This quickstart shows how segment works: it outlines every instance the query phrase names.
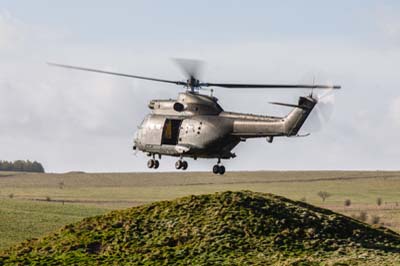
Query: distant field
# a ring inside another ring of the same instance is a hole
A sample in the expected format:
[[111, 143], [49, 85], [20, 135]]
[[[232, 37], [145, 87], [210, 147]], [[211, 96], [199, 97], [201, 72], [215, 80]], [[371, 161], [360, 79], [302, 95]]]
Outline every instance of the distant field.
[[[230, 190], [248, 190], [278, 194], [296, 200], [305, 200], [310, 203], [349, 215], [358, 215], [362, 211], [366, 211], [369, 222], [372, 216], [380, 217], [380, 222], [400, 233], [400, 172], [386, 172], [378, 171], [374, 172], [346, 171], [291, 171], [289, 172], [235, 172], [220, 176], [202, 172], [156, 173], [109, 173], [93, 174], [77, 173], [57, 174], [13, 173], [0, 172], [0, 249], [26, 238], [39, 236], [65, 224], [76, 221], [84, 217], [99, 214], [111, 209], [119, 209], [160, 200], [170, 199], [191, 194], [199, 194]], [[331, 194], [324, 203], [316, 194], [320, 191], [325, 191]], [[343, 202], [347, 199], [351, 199], [350, 207], [345, 207]], [[378, 198], [382, 198], [382, 205], [378, 206], [376, 202]]]
[[45, 202], [39, 202], [5, 199], [0, 199], [0, 249], [4, 248], [13, 243], [17, 243], [29, 238], [39, 237], [44, 234], [55, 230], [65, 224], [72, 223], [80, 220], [85, 217], [98, 215], [103, 213], [107, 210], [100, 209], [95, 207], [91, 207], [75, 205], [64, 205]]

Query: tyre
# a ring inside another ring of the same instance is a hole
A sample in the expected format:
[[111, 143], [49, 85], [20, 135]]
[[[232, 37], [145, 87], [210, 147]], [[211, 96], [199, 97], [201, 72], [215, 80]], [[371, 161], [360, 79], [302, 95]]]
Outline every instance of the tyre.
[[182, 168], [182, 162], [183, 161], [179, 160], [175, 163], [175, 168], [178, 169], [178, 170]]
[[158, 160], [155, 160], [154, 165], [154, 169], [158, 169], [158, 168], [160, 164]]
[[149, 168], [153, 168], [155, 165], [155, 160], [151, 159], [147, 162], [148, 169]]
[[183, 161], [182, 164], [182, 170], [186, 170], [188, 168], [188, 164], [187, 161]]
[[225, 173], [225, 168], [222, 164], [220, 167], [219, 165], [219, 174], [222, 175]]
[[218, 174], [219, 172], [219, 165], [214, 165], [213, 168], [213, 172], [214, 174]]

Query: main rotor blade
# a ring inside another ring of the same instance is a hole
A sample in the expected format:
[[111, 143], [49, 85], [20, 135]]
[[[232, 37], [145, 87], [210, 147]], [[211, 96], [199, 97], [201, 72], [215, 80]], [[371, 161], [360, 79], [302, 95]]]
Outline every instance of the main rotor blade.
[[178, 81], [174, 81], [162, 79], [148, 77], [133, 75], [120, 73], [114, 72], [106, 71], [95, 69], [81, 67], [68, 65], [53, 63], [48, 62], [48, 65], [65, 68], [93, 72], [105, 74], [114, 75], [132, 78], [154, 81], [159, 82], [169, 83], [179, 85], [184, 85], [188, 84], [186, 82]]
[[293, 85], [289, 84], [244, 84], [222, 83], [200, 83], [199, 86], [208, 87], [219, 87], [237, 89], [245, 88], [256, 89], [265, 89], [263, 88], [272, 89], [278, 88], [287, 89], [340, 89], [341, 87], [342, 86], [332, 85], [317, 85], [297, 84]]

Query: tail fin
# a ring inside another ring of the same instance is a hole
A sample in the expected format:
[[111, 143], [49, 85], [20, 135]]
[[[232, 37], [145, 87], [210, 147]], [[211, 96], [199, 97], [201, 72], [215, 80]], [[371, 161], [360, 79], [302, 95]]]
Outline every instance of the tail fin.
[[284, 122], [284, 127], [286, 135], [289, 136], [297, 135], [300, 129], [316, 104], [317, 104], [317, 100], [311, 96], [307, 96], [305, 97], [300, 97], [299, 100], [298, 105], [293, 105], [294, 109], [285, 117]]

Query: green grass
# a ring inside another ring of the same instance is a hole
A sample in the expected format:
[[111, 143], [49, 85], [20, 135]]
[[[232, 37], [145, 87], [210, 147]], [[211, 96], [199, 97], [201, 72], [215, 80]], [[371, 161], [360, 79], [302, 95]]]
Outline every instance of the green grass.
[[[391, 202], [400, 201], [400, 197], [397, 192], [400, 188], [400, 172], [320, 172], [239, 172], [229, 173], [224, 176], [217, 176], [207, 173], [137, 173], [115, 174], [111, 173], [99, 174], [17, 174], [13, 176], [0, 178], [0, 196], [5, 197], [12, 193], [18, 198], [44, 198], [48, 196], [55, 199], [114, 201], [117, 206], [121, 200], [130, 201], [149, 202], [161, 199], [171, 199], [181, 195], [205, 193], [216, 191], [246, 189], [250, 189], [262, 192], [271, 192], [293, 198], [299, 198], [306, 197], [310, 202], [317, 203], [321, 200], [317, 196], [317, 191], [324, 190], [330, 192], [333, 196], [327, 199], [326, 204], [339, 203], [346, 197], [352, 198], [354, 202], [369, 204], [374, 204], [377, 197], [382, 197], [384, 201]], [[59, 188], [59, 182], [64, 182], [64, 189]]]
[[[8, 236], [0, 238], [0, 249], [25, 238], [38, 236], [62, 225], [102, 212], [106, 209], [120, 209], [160, 200], [170, 200], [179, 197], [194, 194], [204, 194], [229, 190], [234, 191], [245, 190], [277, 194], [291, 199], [298, 200], [305, 198], [308, 203], [327, 208], [349, 215], [357, 215], [361, 211], [366, 211], [370, 218], [373, 214], [380, 216], [384, 225], [400, 233], [400, 208], [396, 203], [400, 203], [400, 172], [368, 171], [296, 171], [284, 172], [276, 171], [274, 172], [229, 172], [223, 176], [216, 176], [210, 173], [201, 172], [145, 173], [77, 173], [57, 174], [11, 173], [0, 172], [0, 210], [1, 214], [5, 211], [19, 213], [13, 217], [24, 217], [24, 224], [29, 226], [19, 226], [14, 223], [20, 220], [0, 217], [0, 233], [7, 231]], [[66, 202], [63, 208], [77, 208], [65, 213], [65, 220], [58, 212], [62, 200]], [[326, 191], [333, 195], [324, 202], [316, 195], [320, 191]], [[376, 200], [379, 196], [383, 199], [384, 205], [376, 207]], [[344, 202], [348, 198], [353, 204], [345, 209]], [[42, 226], [42, 216], [46, 218], [47, 226]], [[43, 202], [48, 196], [52, 202]], [[60, 188], [60, 182], [64, 182], [64, 188]], [[10, 194], [14, 195], [14, 199], [9, 199]], [[36, 233], [31, 235], [30, 230]]]
[[36, 238], [53, 231], [66, 224], [78, 221], [85, 217], [103, 214], [106, 210], [95, 207], [82, 206], [76, 205], [58, 203], [38, 202], [27, 201], [8, 199], [2, 199], [0, 202], [0, 249], [3, 249], [11, 245], [22, 241], [29, 238]]

